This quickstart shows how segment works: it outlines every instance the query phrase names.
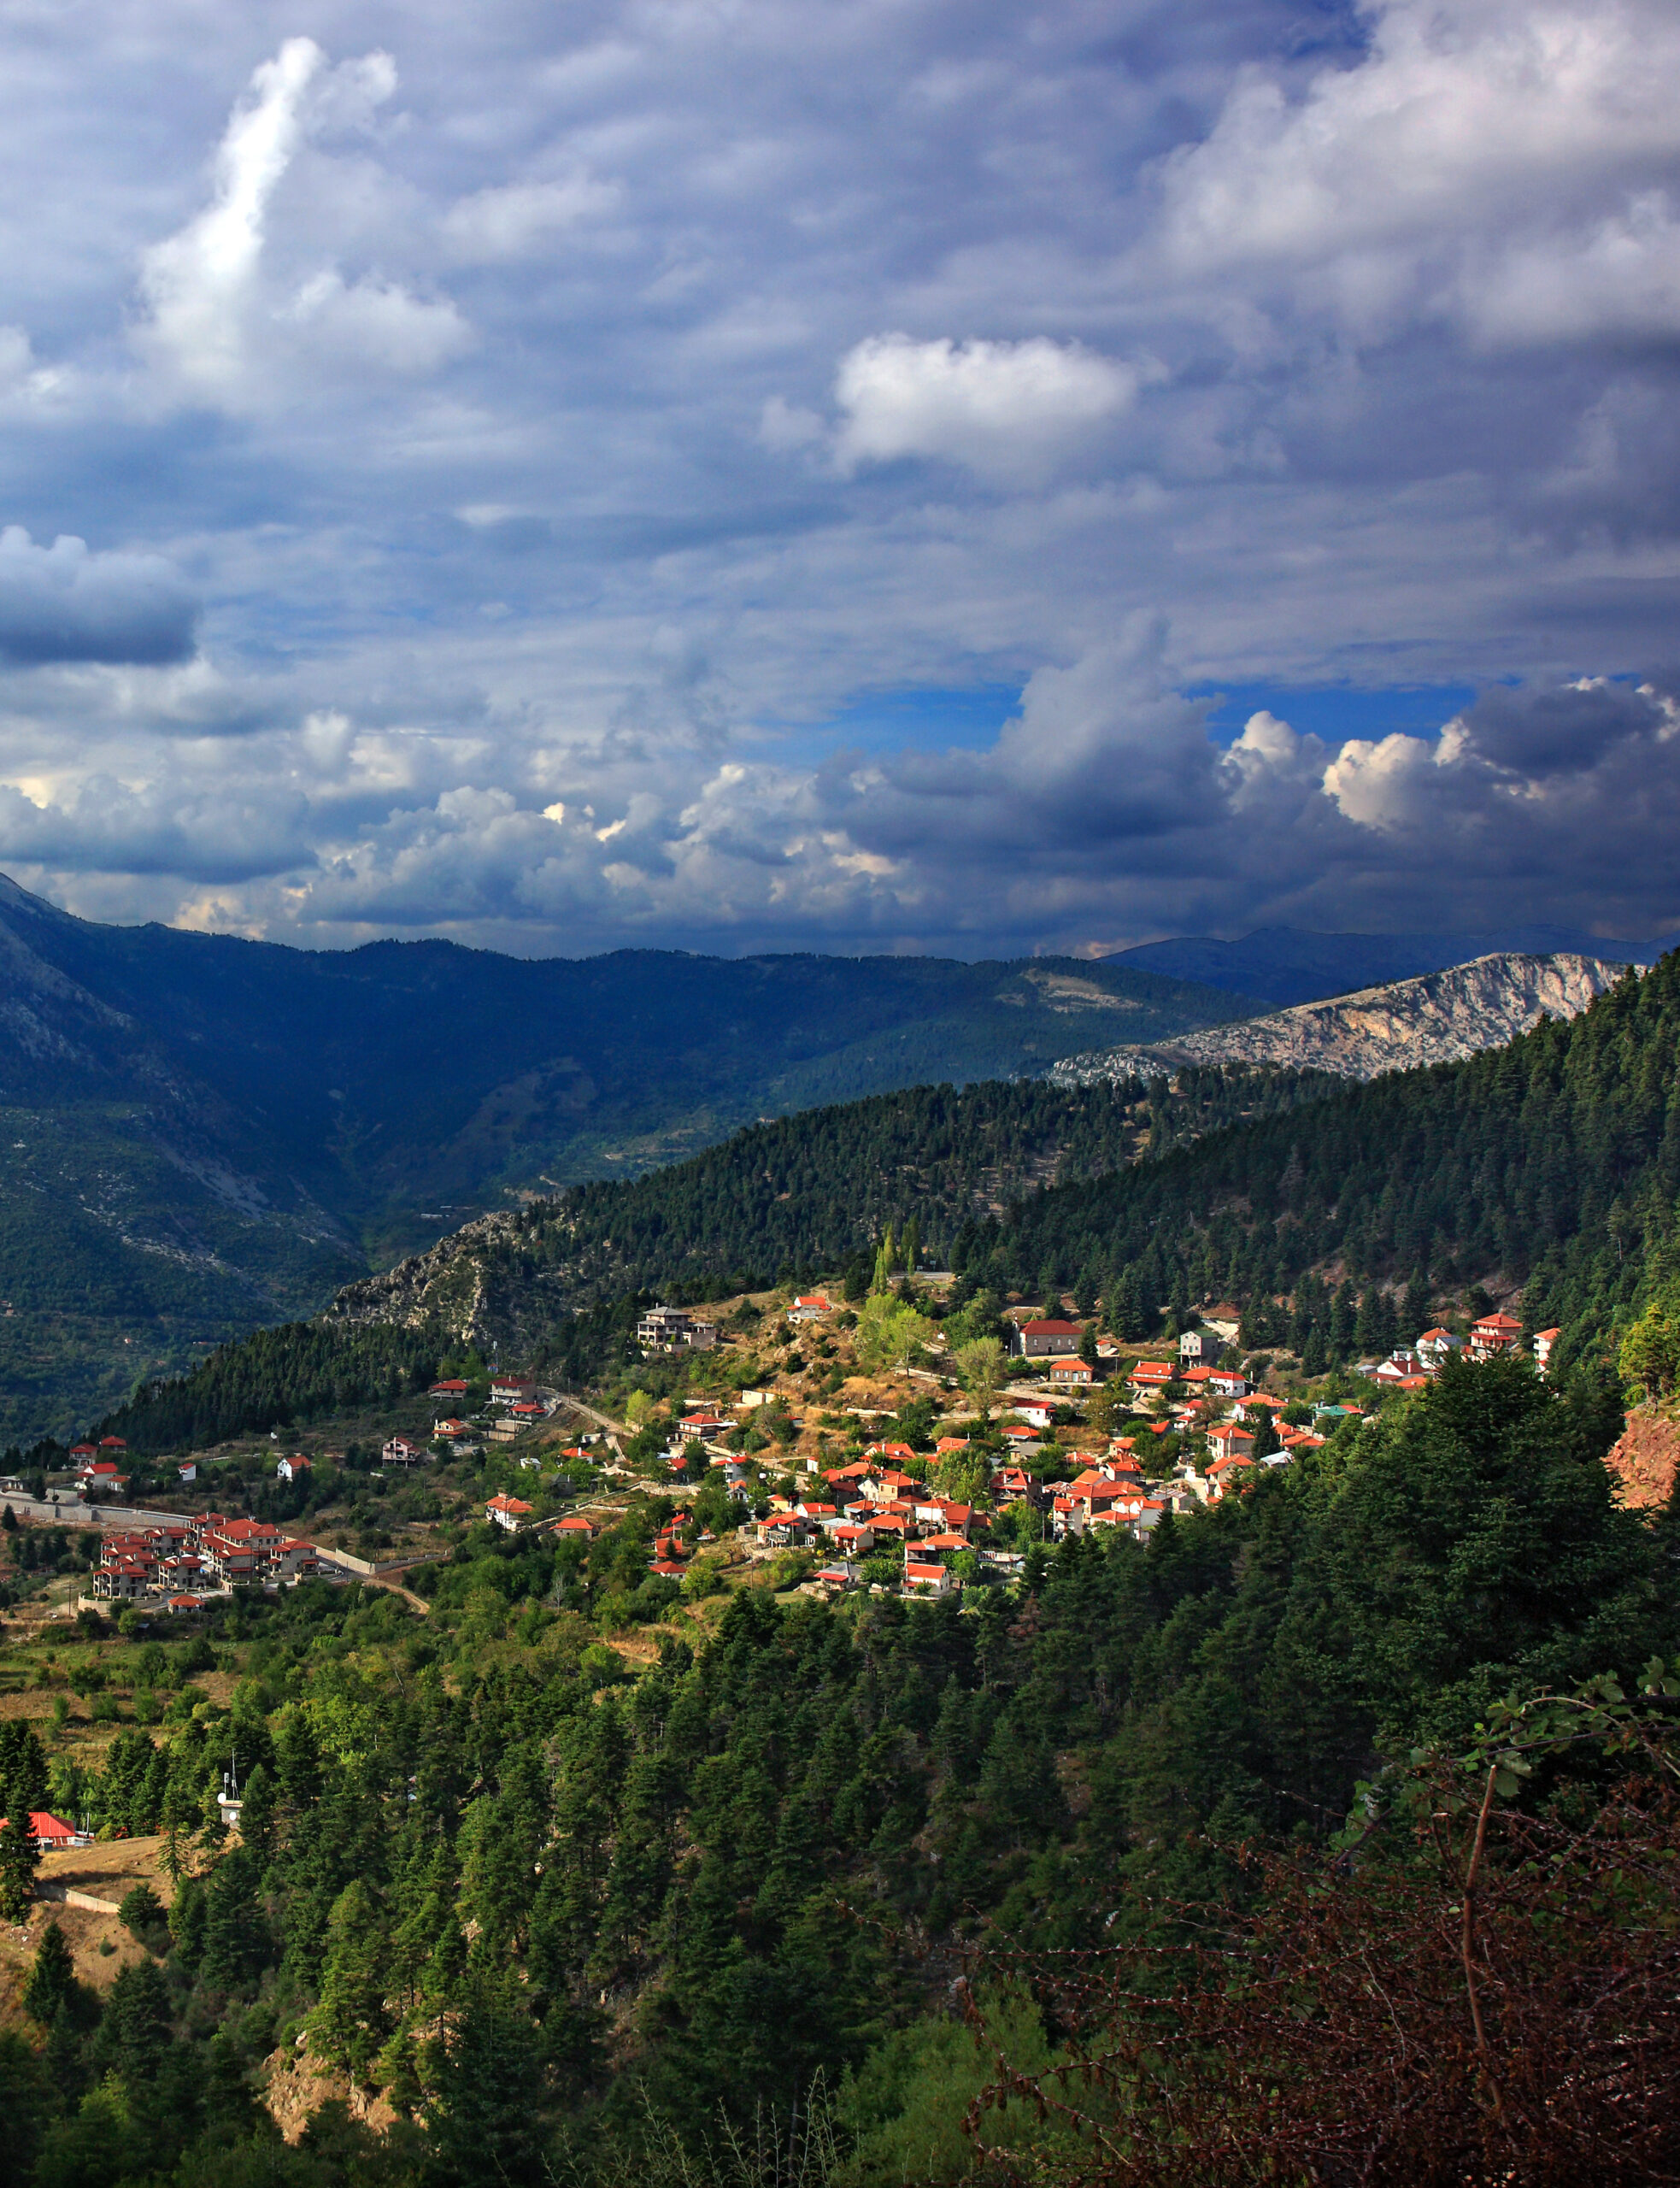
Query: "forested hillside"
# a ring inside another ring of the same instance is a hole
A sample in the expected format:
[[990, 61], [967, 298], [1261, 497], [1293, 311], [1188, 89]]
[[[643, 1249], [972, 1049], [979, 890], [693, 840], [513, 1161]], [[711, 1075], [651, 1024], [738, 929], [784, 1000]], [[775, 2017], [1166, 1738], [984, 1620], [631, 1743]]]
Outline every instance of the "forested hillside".
[[1246, 1115], [1264, 1115], [1312, 1100], [1334, 1082], [1313, 1074], [1214, 1069], [1184, 1073], [1180, 1082], [1063, 1090], [1035, 1080], [930, 1087], [806, 1113], [749, 1130], [707, 1154], [632, 1183], [584, 1186], [515, 1215], [486, 1218], [383, 1278], [349, 1287], [325, 1320], [275, 1329], [219, 1349], [186, 1376], [152, 1381], [103, 1423], [140, 1452], [185, 1449], [240, 1430], [320, 1415], [355, 1394], [378, 1395], [391, 1373], [426, 1373], [438, 1350], [470, 1340], [575, 1379], [586, 1379], [624, 1337], [643, 1292], [696, 1297], [839, 1268], [861, 1256], [864, 1276], [882, 1231], [914, 1222], [936, 1256], [975, 1215], [1011, 1207], [1047, 1179], [1094, 1178]]
[[[702, 1297], [782, 1279], [832, 1274], [885, 1231], [915, 1220], [931, 1250], [948, 1255], [966, 1290], [1100, 1299], [1118, 1336], [1137, 1342], [1160, 1333], [1161, 1312], [1226, 1297], [1243, 1307], [1251, 1344], [1290, 1344], [1319, 1368], [1395, 1340], [1395, 1306], [1427, 1316], [1432, 1295], [1480, 1287], [1519, 1301], [1530, 1328], [1560, 1326], [1560, 1373], [1613, 1332], [1680, 1269], [1675, 1238], [1680, 1158], [1680, 956], [1620, 981], [1583, 1014], [1462, 1062], [1353, 1086], [1303, 1075], [1207, 1069], [1166, 1083], [1061, 1089], [1039, 1084], [932, 1088], [798, 1115], [749, 1131], [702, 1156], [623, 1185], [590, 1185], [467, 1228], [431, 1253], [340, 1296], [340, 1357], [355, 1360], [354, 1326], [394, 1324], [439, 1344], [485, 1341], [573, 1380], [590, 1377], [638, 1292]], [[219, 1434], [238, 1423], [209, 1401], [244, 1374], [236, 1349], [200, 1369], [187, 1395], [166, 1384], [112, 1418], [137, 1449], [163, 1449], [191, 1420]]]
[[[1376, 2060], [1372, 2099], [1344, 2058], [1330, 1967], [1321, 2020], [1285, 2014], [1293, 2053], [1238, 2014], [1223, 2042], [1214, 2155], [1185, 2171], [1187, 2080], [1143, 2056], [1126, 2086], [1137, 2163], [1122, 2173], [1026, 2103], [983, 2120], [994, 2147], [1056, 2155], [1060, 2180], [1260, 2180], [1284, 2130], [1358, 2177], [1398, 2184], [1523, 2178], [1523, 2156], [1589, 2137], [1600, 2179], [1630, 2179], [1674, 2145], [1662, 2006], [1672, 1821], [1602, 1696], [1543, 1738], [1510, 1732], [1482, 1863], [1484, 1920], [1506, 1920], [1484, 2058], [1454, 2032], [1465, 2021], [1455, 1905], [1467, 1836], [1450, 1823], [1419, 1838], [1402, 1799], [1408, 1749], [1462, 1750], [1497, 1703], [1641, 1667], [1680, 1646], [1668, 1519], [1654, 1528], [1616, 1508], [1599, 1455], [1610, 1425], [1594, 1392], [1567, 1398], [1511, 1361], [1449, 1368], [1418, 1405], [1368, 1428], [1350, 1420], [1322, 1451], [1138, 1544], [1072, 1541], [971, 1603], [855, 1599], [836, 1609], [746, 1588], [636, 1676], [595, 1638], [643, 1576], [661, 1505], [651, 1499], [594, 1544], [474, 1533], [449, 1564], [414, 1578], [431, 1613], [320, 1587], [226, 1606], [206, 1645], [137, 1640], [104, 1656], [103, 1690], [147, 1693], [163, 1723], [122, 1732], [91, 1778], [8, 1728], [0, 1799], [78, 1812], [113, 1832], [163, 1832], [183, 1878], [168, 1914], [135, 1910], [152, 1952], [97, 2006], [53, 1966], [26, 1994], [26, 2041], [0, 2038], [1, 2179], [32, 2188], [136, 2182], [631, 2183], [718, 2179], [817, 2187], [978, 2178], [960, 2114], [998, 2067], [954, 2018], [972, 1996], [1014, 2069], [1034, 2078], [1100, 2033], [1064, 2003], [1049, 2019], [1012, 1979], [1010, 1953], [1086, 1952], [1111, 2024], [1142, 2040], [1183, 1943], [1219, 1938], [1222, 1994], [1242, 1983], [1244, 1926], [1301, 1903], [1301, 1923], [1342, 1925], [1336, 1966], [1372, 1955], [1386, 1972], [1382, 2013], [1365, 2001], [1349, 2059]], [[332, 2110], [289, 2153], [256, 2109], [252, 2077], [287, 2073], [303, 2036], [312, 2056], [385, 2092], [399, 2118], [382, 2138]], [[1537, 2051], [1516, 1967], [1539, 1921], [1567, 1979]], [[214, 1798], [236, 1754], [244, 1793], [240, 1844], [226, 1846]], [[1439, 1992], [1427, 1943], [1400, 1943], [1409, 1905], [1454, 1941]], [[1573, 1930], [1576, 1882], [1589, 1876], [1619, 1914]], [[1559, 2047], [1580, 2059], [1566, 2107], [1545, 2097]], [[1571, 1852], [1536, 1869], [1533, 1839], [1561, 1822]], [[208, 1659], [232, 1674], [212, 1703], [190, 1681]], [[1061, 2091], [1089, 2110], [1103, 2089], [1077, 2073]], [[1477, 2095], [1484, 2071], [1508, 2093], [1497, 2113]], [[1336, 1858], [1353, 1807], [1360, 1857]], [[1391, 1792], [1356, 1792], [1398, 1757]]]
[[1217, 1068], [1186, 1073], [1176, 1091], [1161, 1081], [1065, 1090], [1038, 1083], [991, 1082], [960, 1090], [948, 1084], [802, 1114], [748, 1131], [705, 1155], [626, 1185], [586, 1185], [512, 1217], [490, 1218], [381, 1279], [346, 1288], [334, 1310], [352, 1319], [436, 1320], [453, 1335], [520, 1345], [551, 1340], [560, 1315], [637, 1287], [694, 1297], [836, 1268], [872, 1248], [887, 1226], [914, 1223], [935, 1262], [976, 1216], [1006, 1212], [1048, 1179], [1094, 1179], [1245, 1115], [1273, 1113], [1314, 1098], [1327, 1082], [1319, 1074]]
[[1545, 1024], [1507, 1046], [1464, 1062], [1335, 1093], [1298, 1115], [1259, 1119], [1176, 1150], [1160, 1162], [1032, 1196], [1007, 1219], [972, 1224], [955, 1241], [952, 1261], [972, 1279], [1007, 1291], [1084, 1282], [1114, 1302], [1131, 1337], [1154, 1329], [1157, 1308], [1220, 1295], [1260, 1309], [1257, 1338], [1265, 1341], [1268, 1303], [1293, 1295], [1309, 1272], [1354, 1290], [1423, 1274], [1439, 1287], [1481, 1283], [1520, 1292], [1529, 1327], [1560, 1326], [1562, 1370], [1674, 1272], [1680, 1141], [1680, 956], [1671, 956], [1642, 978], [1630, 973], [1574, 1021]]

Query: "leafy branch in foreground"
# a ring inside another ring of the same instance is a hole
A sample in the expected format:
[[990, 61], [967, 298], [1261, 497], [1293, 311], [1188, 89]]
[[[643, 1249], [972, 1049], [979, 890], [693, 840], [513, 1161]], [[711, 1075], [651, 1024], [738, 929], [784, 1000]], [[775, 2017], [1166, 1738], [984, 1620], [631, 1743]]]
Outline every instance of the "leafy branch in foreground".
[[1680, 2178], [1680, 2120], [1671, 2097], [1680, 2065], [1680, 1774], [1671, 1702], [1680, 1675], [1654, 1658], [1631, 1703], [1613, 1678], [1501, 1705], [1461, 1755], [1416, 1751], [1403, 1769], [1362, 1791], [1360, 1815], [1328, 1862], [1267, 1853], [1244, 1856], [1261, 1890], [1252, 1913], [1184, 1944], [1023, 1956], [1011, 1963], [1065, 2039], [1050, 2068], [1025, 2074], [997, 2048], [993, 2076], [964, 2123], [985, 2161], [1010, 2103], [1031, 2107], [1043, 2126], [1033, 2160], [1004, 2168], [1010, 2181], [1176, 2188], [1289, 2179], [1405, 2184], [1640, 2182]]

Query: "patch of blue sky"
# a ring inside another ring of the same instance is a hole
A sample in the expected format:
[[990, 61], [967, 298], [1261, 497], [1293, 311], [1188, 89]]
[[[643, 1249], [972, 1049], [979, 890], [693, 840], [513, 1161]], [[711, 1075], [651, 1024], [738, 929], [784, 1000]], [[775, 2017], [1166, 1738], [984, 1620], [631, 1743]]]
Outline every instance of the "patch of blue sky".
[[911, 750], [937, 751], [955, 747], [983, 749], [991, 746], [1006, 721], [1019, 711], [1023, 686], [1013, 682], [962, 686], [899, 690], [861, 694], [825, 720], [812, 723], [778, 725], [817, 754], [852, 749], [872, 753], [891, 753]]
[[1368, 688], [1330, 685], [1295, 687], [1266, 684], [1235, 685], [1221, 683], [1192, 686], [1190, 697], [1218, 696], [1219, 703], [1208, 717], [1209, 735], [1222, 746], [1234, 743], [1254, 713], [1266, 710], [1302, 734], [1313, 733], [1333, 748], [1351, 738], [1377, 742], [1395, 732], [1417, 737], [1433, 737], [1476, 697], [1476, 686], [1456, 684]]

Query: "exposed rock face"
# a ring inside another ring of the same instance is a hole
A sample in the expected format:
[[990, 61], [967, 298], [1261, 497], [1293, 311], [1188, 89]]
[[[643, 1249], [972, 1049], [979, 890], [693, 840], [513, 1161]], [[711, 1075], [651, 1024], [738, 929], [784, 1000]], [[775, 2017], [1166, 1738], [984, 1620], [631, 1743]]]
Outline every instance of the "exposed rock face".
[[1241, 1062], [1329, 1072], [1366, 1080], [1383, 1073], [1458, 1061], [1529, 1032], [1544, 1015], [1565, 1020], [1581, 1013], [1627, 969], [1624, 966], [1578, 956], [1502, 953], [1482, 957], [1463, 966], [1197, 1032], [1151, 1047], [1117, 1047], [1067, 1058], [1052, 1068], [1050, 1079], [1063, 1085], [1172, 1073], [1184, 1066]]
[[1630, 1415], [1624, 1434], [1607, 1455], [1605, 1462], [1621, 1486], [1622, 1503], [1630, 1509], [1644, 1509], [1664, 1506], [1673, 1494], [1680, 1463], [1680, 1425], [1648, 1409], [1641, 1408]]
[[415, 1327], [434, 1323], [457, 1344], [518, 1344], [548, 1322], [565, 1300], [567, 1272], [549, 1268], [527, 1273], [509, 1267], [507, 1256], [517, 1246], [518, 1219], [510, 1212], [500, 1211], [472, 1221], [421, 1254], [408, 1257], [387, 1273], [343, 1287], [328, 1310], [328, 1317], [354, 1323], [379, 1323]]

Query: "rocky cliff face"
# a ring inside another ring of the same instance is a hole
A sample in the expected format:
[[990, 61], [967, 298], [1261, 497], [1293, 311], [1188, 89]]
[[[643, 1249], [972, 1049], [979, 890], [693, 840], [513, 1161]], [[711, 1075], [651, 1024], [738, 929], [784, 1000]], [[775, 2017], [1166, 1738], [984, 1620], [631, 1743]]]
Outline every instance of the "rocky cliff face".
[[331, 1317], [355, 1323], [380, 1323], [416, 1327], [430, 1323], [441, 1327], [455, 1343], [485, 1343], [506, 1335], [506, 1316], [496, 1312], [492, 1268], [516, 1238], [517, 1220], [511, 1213], [498, 1212], [471, 1222], [424, 1252], [407, 1258], [388, 1272], [342, 1288], [328, 1311]]
[[1641, 1407], [1629, 1415], [1624, 1433], [1607, 1456], [1606, 1463], [1619, 1485], [1622, 1503], [1631, 1509], [1660, 1509], [1674, 1494], [1680, 1469], [1680, 1426], [1650, 1407]]
[[1390, 1071], [1459, 1061], [1530, 1030], [1544, 1016], [1571, 1018], [1582, 1011], [1627, 970], [1624, 966], [1582, 956], [1500, 953], [1446, 970], [1196, 1032], [1174, 1041], [1147, 1047], [1116, 1047], [1067, 1058], [1054, 1067], [1049, 1078], [1060, 1085], [1167, 1074], [1190, 1065], [1249, 1063], [1317, 1070], [1365, 1080]]

